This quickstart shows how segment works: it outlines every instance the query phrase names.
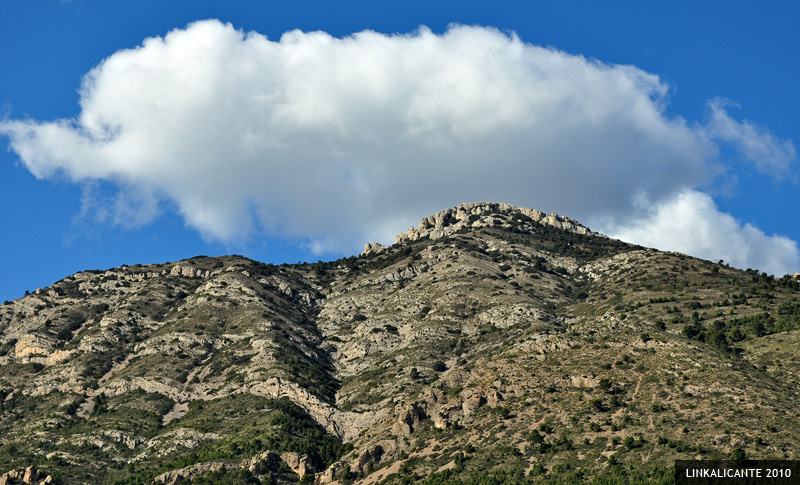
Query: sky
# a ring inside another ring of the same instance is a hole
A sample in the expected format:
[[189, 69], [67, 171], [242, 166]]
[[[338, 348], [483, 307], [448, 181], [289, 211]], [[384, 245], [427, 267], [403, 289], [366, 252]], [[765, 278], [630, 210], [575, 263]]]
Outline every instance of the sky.
[[14, 299], [78, 271], [179, 260], [198, 255], [240, 254], [269, 263], [328, 260], [359, 253], [367, 241], [389, 242], [425, 216], [465, 202], [505, 202], [573, 217], [596, 231], [634, 243], [781, 275], [800, 271], [798, 144], [800, 140], [800, 33], [800, 6], [795, 2], [572, 2], [382, 1], [213, 2], [193, 0], [120, 2], [32, 0], [0, 3], [0, 301]]

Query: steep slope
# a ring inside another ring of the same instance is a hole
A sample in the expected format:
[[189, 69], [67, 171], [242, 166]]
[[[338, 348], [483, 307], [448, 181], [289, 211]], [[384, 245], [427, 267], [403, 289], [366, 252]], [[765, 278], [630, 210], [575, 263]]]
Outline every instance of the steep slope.
[[315, 479], [320, 481], [460, 483], [492, 476], [501, 483], [578, 479], [596, 476], [623, 481], [635, 475], [667, 481], [674, 458], [738, 456], [796, 458], [800, 426], [798, 419], [800, 283], [792, 277], [778, 278], [680, 255], [636, 247], [594, 233], [570, 219], [503, 204], [466, 204], [425, 218], [388, 248], [369, 243], [362, 256], [315, 264], [268, 266], [236, 256], [78, 273], [27, 297], [0, 306], [0, 471], [34, 466], [67, 483], [135, 483], [191, 477], [195, 482], [268, 483]]
[[[76, 274], [34, 294], [1, 307], [3, 337], [0, 386], [4, 399], [3, 440], [15, 453], [2, 454], [12, 467], [26, 459], [36, 462], [56, 460], [69, 480], [95, 481], [135, 474], [142, 468], [146, 474], [184, 462], [189, 451], [201, 458], [229, 458], [263, 450], [307, 452], [314, 466], [321, 469], [340, 447], [330, 415], [337, 385], [332, 361], [320, 348], [322, 337], [313, 320], [316, 292], [293, 268], [275, 268], [238, 257], [212, 258], [199, 257], [176, 264], [130, 267]], [[315, 435], [306, 442], [286, 445], [282, 430], [284, 416], [292, 416]], [[316, 417], [315, 424], [302, 409]]]
[[[755, 362], [758, 357], [745, 349], [777, 332], [785, 339], [795, 339], [798, 322], [798, 281], [736, 270], [683, 255], [639, 248], [582, 231], [561, 230], [530, 220], [520, 210], [496, 208], [465, 232], [462, 226], [444, 238], [402, 244], [366, 263], [376, 269], [357, 276], [344, 288], [330, 295], [318, 321], [326, 336], [342, 339], [335, 354], [342, 378], [340, 406], [366, 410], [395, 408], [388, 418], [356, 440], [349, 469], [371, 479], [423, 477], [443, 468], [462, 479], [492, 470], [520, 469], [525, 476], [546, 469], [548, 477], [565, 480], [569, 474], [626, 474], [626, 466], [646, 462], [640, 471], [658, 474], [676, 458], [728, 456], [740, 447], [755, 457], [795, 457], [798, 427], [796, 406], [797, 389], [773, 360], [771, 368]], [[783, 344], [783, 361], [797, 362], [797, 350]]]

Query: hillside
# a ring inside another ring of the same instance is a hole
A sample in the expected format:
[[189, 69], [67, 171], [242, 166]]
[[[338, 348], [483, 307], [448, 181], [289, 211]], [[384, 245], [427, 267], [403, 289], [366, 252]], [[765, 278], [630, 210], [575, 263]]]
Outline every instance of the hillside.
[[361, 256], [320, 263], [272, 266], [237, 256], [193, 258], [174, 263], [130, 266], [78, 273], [0, 308], [0, 473], [28, 468], [55, 483], [150, 483], [191, 479], [193, 483], [526, 483], [557, 483], [601, 477], [612, 483], [639, 479], [670, 484], [674, 459], [749, 456], [753, 458], [798, 458], [800, 369], [800, 281], [627, 244], [595, 233], [573, 220], [504, 204], [467, 204], [426, 217], [389, 247], [369, 243]]

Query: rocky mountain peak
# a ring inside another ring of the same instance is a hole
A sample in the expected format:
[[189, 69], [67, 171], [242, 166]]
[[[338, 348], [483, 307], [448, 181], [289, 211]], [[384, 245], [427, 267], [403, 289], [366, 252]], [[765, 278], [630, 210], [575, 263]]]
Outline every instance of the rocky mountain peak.
[[[531, 221], [584, 235], [591, 234], [597, 234], [573, 219], [553, 213], [546, 214], [539, 210], [515, 206], [507, 203], [479, 202], [461, 204], [453, 208], [449, 208], [421, 219], [418, 228], [410, 227], [406, 233], [401, 233], [395, 237], [395, 244], [427, 238], [438, 239], [455, 233], [466, 228], [492, 227], [509, 227], [515, 219], [522, 222]], [[377, 253], [382, 251], [385, 247], [376, 242], [366, 243], [363, 254]]]
[[83, 271], [0, 307], [0, 474], [1, 483], [184, 483], [336, 483], [340, 484], [459, 483], [632, 483], [670, 483], [674, 459], [794, 458], [800, 436], [798, 350], [800, 346], [800, 281], [632, 245], [594, 233], [570, 218], [505, 204], [465, 204], [425, 217], [390, 247], [368, 244], [366, 255], [325, 262], [271, 265], [234, 255]]

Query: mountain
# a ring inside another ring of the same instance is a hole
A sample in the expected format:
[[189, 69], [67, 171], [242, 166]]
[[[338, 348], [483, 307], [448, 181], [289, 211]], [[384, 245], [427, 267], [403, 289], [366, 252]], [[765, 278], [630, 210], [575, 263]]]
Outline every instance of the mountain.
[[33, 483], [285, 483], [556, 483], [597, 479], [610, 483], [641, 481], [671, 483], [674, 459], [743, 457], [798, 458], [800, 367], [800, 281], [792, 276], [780, 277], [628, 244], [595, 233], [571, 219], [501, 203], [463, 204], [423, 219], [389, 247], [370, 242], [361, 256], [326, 262], [272, 266], [238, 256], [190, 258], [179, 262], [84, 271], [0, 307], [0, 471], [8, 482]]

